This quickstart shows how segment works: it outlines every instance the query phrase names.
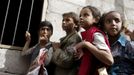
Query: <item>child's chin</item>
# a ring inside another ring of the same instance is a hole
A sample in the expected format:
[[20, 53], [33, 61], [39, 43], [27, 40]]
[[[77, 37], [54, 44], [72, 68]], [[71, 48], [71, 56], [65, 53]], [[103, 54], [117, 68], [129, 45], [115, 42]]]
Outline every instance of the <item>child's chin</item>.
[[115, 32], [113, 32], [109, 34], [112, 36], [117, 36], [119, 34]]

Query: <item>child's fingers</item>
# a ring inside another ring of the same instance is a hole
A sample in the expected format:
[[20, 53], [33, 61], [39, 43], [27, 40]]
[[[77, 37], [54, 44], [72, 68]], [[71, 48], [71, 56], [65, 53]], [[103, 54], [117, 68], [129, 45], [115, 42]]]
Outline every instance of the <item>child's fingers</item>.
[[27, 31], [26, 30], [25, 37], [27, 41], [30, 41], [31, 39], [31, 34]]
[[134, 29], [133, 32], [131, 32], [130, 36], [131, 40], [134, 40]]
[[128, 29], [125, 29], [125, 34], [127, 35], [131, 35], [132, 33], [133, 32]]
[[75, 55], [74, 53], [74, 57], [77, 59], [75, 60], [79, 60], [83, 55], [83, 53], [82, 49], [77, 49]]

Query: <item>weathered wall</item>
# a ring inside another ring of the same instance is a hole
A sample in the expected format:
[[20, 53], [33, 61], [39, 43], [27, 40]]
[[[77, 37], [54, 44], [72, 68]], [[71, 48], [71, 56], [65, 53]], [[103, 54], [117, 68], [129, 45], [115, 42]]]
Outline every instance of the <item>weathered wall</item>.
[[120, 12], [124, 14], [122, 15], [125, 15], [125, 18], [128, 23], [129, 23], [128, 28], [132, 30], [133, 29], [134, 31], [134, 9], [133, 4], [134, 6], [134, 0], [46, 0], [48, 1], [47, 5], [48, 3], [48, 7], [46, 13], [45, 12], [46, 16], [45, 19], [46, 19], [52, 22], [52, 23], [54, 27], [54, 33], [51, 39], [53, 41], [59, 41], [59, 38], [65, 35], [65, 34], [62, 29], [61, 26], [62, 18], [62, 14], [65, 12], [73, 11], [79, 14], [80, 11], [83, 6], [90, 5], [97, 7], [102, 13], [105, 12], [112, 10], [115, 10]]
[[21, 55], [21, 51], [14, 50], [0, 49], [0, 75], [24, 75], [26, 72], [28, 68], [28, 64], [29, 66], [28, 62], [29, 62], [27, 58], [26, 57], [22, 57]]

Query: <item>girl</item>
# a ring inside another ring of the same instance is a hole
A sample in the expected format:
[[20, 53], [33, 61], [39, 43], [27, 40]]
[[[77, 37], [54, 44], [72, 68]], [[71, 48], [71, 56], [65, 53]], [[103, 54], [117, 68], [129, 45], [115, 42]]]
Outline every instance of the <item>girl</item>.
[[60, 39], [60, 46], [56, 45], [57, 44], [53, 44], [54, 50], [55, 51], [53, 55], [54, 56], [53, 59], [54, 63], [56, 64], [55, 75], [76, 75], [77, 73], [77, 66], [78, 68], [77, 62], [78, 61], [74, 60], [74, 51], [73, 46], [78, 43], [81, 42], [81, 39], [77, 32], [79, 29], [79, 24], [78, 26], [79, 19], [78, 15], [76, 13], [72, 12], [67, 12], [69, 13], [65, 13], [61, 16], [63, 16], [62, 25], [63, 30], [66, 32], [66, 36], [64, 36], [64, 37]]
[[111, 65], [113, 63], [113, 59], [109, 48], [109, 43], [106, 36], [104, 32], [102, 32], [98, 26], [98, 22], [100, 18], [101, 15], [99, 10], [96, 8], [92, 6], [87, 6], [83, 8], [82, 9], [80, 13], [80, 22], [81, 26], [85, 29], [85, 31], [81, 33], [83, 41], [76, 45], [75, 46], [76, 49], [79, 53], [79, 50], [83, 50], [84, 54], [82, 57], [81, 62], [81, 63], [78, 75], [95, 75], [96, 73], [97, 68], [99, 65], [97, 64], [99, 64], [98, 60], [105, 64], [106, 65]]
[[125, 27], [124, 26], [124, 22], [123, 17], [119, 12], [115, 11], [111, 11], [107, 13], [102, 16], [101, 23], [106, 31], [109, 37], [109, 40], [111, 47], [112, 54], [114, 58], [114, 63], [110, 69], [109, 70], [109, 74], [112, 75], [130, 75], [134, 74], [134, 31], [132, 32], [128, 31], [130, 30], [124, 31], [130, 36], [131, 40], [132, 41], [128, 41], [126, 37], [125, 39], [125, 35], [122, 34], [123, 31]]

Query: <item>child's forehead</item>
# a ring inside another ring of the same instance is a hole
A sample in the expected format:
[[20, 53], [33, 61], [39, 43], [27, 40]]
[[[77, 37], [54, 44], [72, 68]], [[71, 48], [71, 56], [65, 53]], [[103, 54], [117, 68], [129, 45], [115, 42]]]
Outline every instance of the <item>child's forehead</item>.
[[110, 18], [117, 18], [121, 19], [121, 15], [117, 12], [110, 12], [112, 13], [108, 13], [105, 18], [105, 19]]
[[81, 13], [88, 13], [86, 12], [91, 13], [92, 13], [91, 9], [90, 9], [86, 7], [87, 8], [83, 8], [81, 11]]
[[44, 26], [39, 29], [52, 29], [48, 26]]
[[73, 19], [73, 17], [68, 15], [69, 16], [64, 16], [63, 19]]

